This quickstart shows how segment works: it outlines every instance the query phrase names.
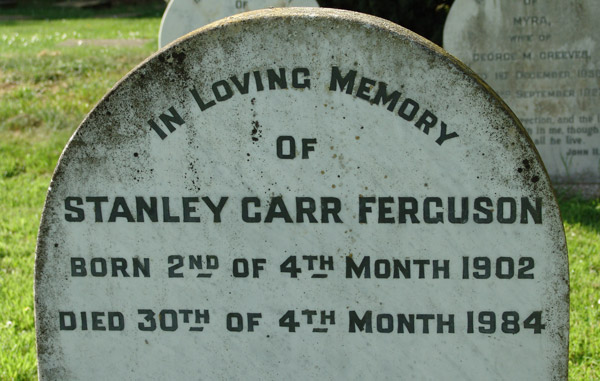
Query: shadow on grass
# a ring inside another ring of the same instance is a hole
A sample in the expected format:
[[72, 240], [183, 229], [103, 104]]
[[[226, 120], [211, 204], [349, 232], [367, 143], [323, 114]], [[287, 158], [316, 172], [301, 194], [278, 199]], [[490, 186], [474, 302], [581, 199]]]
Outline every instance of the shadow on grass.
[[[315, 0], [322, 7], [345, 9], [369, 14], [384, 18], [407, 28], [440, 45], [442, 41], [443, 26], [450, 7], [455, 0]], [[75, 3], [95, 0], [17, 0], [17, 6], [9, 8], [0, 8], [0, 25], [9, 21], [13, 17], [17, 19], [55, 19], [113, 17], [161, 17], [167, 5], [167, 0], [110, 0], [112, 6], [108, 7], [99, 6], [92, 8], [56, 7], [57, 3]], [[233, 1], [231, 0], [212, 0], [216, 1]], [[103, 3], [98, 0], [95, 3]]]
[[132, 18], [161, 17], [166, 7], [167, 3], [160, 0], [141, 2], [138, 4], [120, 4], [114, 1], [108, 6], [97, 8], [82, 8], [58, 6], [56, 4], [60, 2], [70, 2], [65, 0], [55, 1], [33, 0], [17, 0], [17, 5], [9, 7], [0, 7], [0, 26], [16, 23], [23, 20], [45, 20], [62, 19], [85, 18]]
[[590, 200], [586, 200], [579, 197], [570, 198], [564, 197], [559, 197], [558, 203], [561, 211], [563, 220], [570, 224], [578, 224], [591, 229], [597, 233], [600, 233], [600, 199]]

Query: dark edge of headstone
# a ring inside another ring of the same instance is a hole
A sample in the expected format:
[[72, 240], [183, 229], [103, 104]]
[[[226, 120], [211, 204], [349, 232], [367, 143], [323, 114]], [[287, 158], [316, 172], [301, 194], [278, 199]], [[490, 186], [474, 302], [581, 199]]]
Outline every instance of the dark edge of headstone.
[[[319, 19], [332, 18], [348, 23], [353, 23], [375, 29], [384, 30], [431, 53], [437, 54], [446, 60], [449, 65], [453, 66], [487, 91], [491, 98], [508, 117], [514, 121], [539, 163], [547, 182], [550, 186], [551, 192], [548, 196], [557, 206], [556, 191], [552, 188], [549, 176], [537, 149], [518, 118], [503, 100], [497, 95], [495, 91], [472, 70], [458, 59], [437, 45], [409, 30], [401, 26], [381, 18], [356, 12], [350, 11], [326, 8], [271, 8], [237, 14], [211, 23], [181, 37], [170, 43], [144, 60], [123, 77], [99, 100], [94, 107], [85, 117], [65, 146], [60, 156], [48, 189], [41, 218], [36, 249], [35, 266], [34, 301], [35, 317], [39, 311], [37, 295], [38, 277], [44, 267], [46, 258], [39, 255], [48, 245], [47, 236], [44, 232], [45, 221], [49, 218], [48, 201], [51, 197], [52, 183], [60, 177], [66, 153], [74, 142], [81, 129], [95, 112], [101, 104], [107, 101], [120, 86], [122, 82], [126, 81], [149, 62], [157, 59], [183, 41], [193, 37], [197, 34], [211, 33], [232, 24], [240, 24], [292, 17], [310, 19]], [[38, 333], [46, 329], [35, 319], [37, 356], [58, 349], [46, 342], [40, 342]], [[560, 380], [568, 378], [568, 355], [561, 363], [557, 363], [554, 367], [556, 378]], [[570, 306], [570, 293], [568, 258], [565, 258], [566, 264], [567, 306]], [[65, 377], [64, 368], [56, 371], [58, 377]], [[569, 339], [567, 330], [566, 347], [568, 351]], [[569, 314], [565, 325], [569, 327]], [[38, 364], [38, 378], [41, 371]], [[562, 222], [562, 216], [559, 209], [559, 215]], [[567, 252], [565, 247], [562, 251]]]

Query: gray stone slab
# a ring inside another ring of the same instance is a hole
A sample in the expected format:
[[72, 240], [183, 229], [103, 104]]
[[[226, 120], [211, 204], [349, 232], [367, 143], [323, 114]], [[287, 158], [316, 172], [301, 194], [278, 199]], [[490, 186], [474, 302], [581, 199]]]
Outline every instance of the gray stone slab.
[[508, 104], [521, 120], [534, 141], [555, 184], [563, 188], [569, 188], [594, 189], [592, 194], [599, 195], [600, 177], [600, 56], [597, 52], [600, 38], [596, 21], [600, 18], [600, 9], [596, 1], [590, 0], [563, 1], [539, 0], [497, 1], [457, 0], [451, 8], [444, 30], [444, 47], [478, 73]]
[[234, 16], [193, 33], [146, 60], [111, 90], [85, 119], [63, 152], [49, 189], [40, 228], [36, 259], [35, 303], [39, 370], [41, 379], [221, 379], [272, 380], [520, 379], [535, 380], [566, 379], [569, 323], [568, 269], [564, 231], [551, 184], [533, 145], [515, 116], [463, 65], [426, 40], [390, 22], [357, 13], [314, 8], [267, 10]]
[[168, 5], [162, 18], [159, 33], [159, 48], [163, 47], [180, 37], [201, 27], [209, 23], [225, 17], [244, 12], [273, 7], [318, 7], [317, 0], [171, 0]]

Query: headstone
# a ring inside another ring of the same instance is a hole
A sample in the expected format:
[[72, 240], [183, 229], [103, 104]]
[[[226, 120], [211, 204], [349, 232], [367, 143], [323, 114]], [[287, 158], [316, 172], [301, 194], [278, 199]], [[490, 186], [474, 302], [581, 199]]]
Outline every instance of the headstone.
[[562, 1], [542, 0], [487, 1], [475, 0], [457, 0], [451, 8], [444, 30], [444, 47], [473, 69], [502, 97], [521, 120], [537, 147], [555, 185], [562, 189], [574, 188], [585, 194], [599, 194], [600, 185], [600, 56], [597, 52], [600, 40], [597, 21], [600, 17], [600, 8], [595, 0]]
[[163, 47], [180, 37], [192, 31], [209, 23], [225, 17], [244, 12], [272, 7], [318, 7], [317, 0], [171, 0], [168, 5], [162, 18], [159, 33], [159, 48]]
[[35, 292], [39, 372], [43, 379], [380, 379], [567, 379], [569, 293], [565, 236], [548, 175], [518, 120], [467, 68], [424, 39], [392, 23], [356, 13], [315, 8], [261, 11], [234, 16], [189, 36], [146, 60], [105, 96], [79, 127], [62, 155], [49, 190], [41, 224], [37, 251]]

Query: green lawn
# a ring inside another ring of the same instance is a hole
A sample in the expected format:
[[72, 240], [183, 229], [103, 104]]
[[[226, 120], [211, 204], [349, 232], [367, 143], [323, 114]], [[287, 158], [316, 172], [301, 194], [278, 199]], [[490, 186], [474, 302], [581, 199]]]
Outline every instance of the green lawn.
[[[50, 19], [7, 20], [0, 17], [0, 211], [0, 327], [0, 379], [26, 380], [36, 378], [35, 339], [33, 305], [33, 269], [36, 235], [46, 190], [59, 155], [69, 137], [85, 115], [115, 82], [156, 49], [161, 10], [159, 5], [154, 8], [134, 11], [144, 17], [109, 17], [109, 14], [130, 14], [132, 9], [102, 10], [99, 16], [91, 11], [49, 10], [44, 15]], [[561, 205], [570, 254], [571, 308], [570, 379], [600, 379], [600, 222], [600, 201], [562, 200]], [[82, 39], [149, 39], [139, 47], [65, 46], [65, 41]], [[1, 14], [27, 14], [27, 9], [15, 9]]]
[[[94, 17], [74, 18], [73, 15], [93, 16], [96, 12], [49, 9], [43, 14], [50, 19], [6, 20], [6, 14], [27, 14], [27, 10], [2, 10], [0, 21], [0, 165], [0, 221], [0, 380], [29, 380], [37, 377], [33, 304], [33, 270], [36, 236], [46, 191], [59, 155], [71, 134], [94, 105], [121, 77], [156, 50], [159, 25], [163, 4], [148, 10], [113, 9], [99, 12], [117, 14], [145, 13], [147, 17]], [[139, 39], [148, 41], [136, 47], [77, 45], [76, 41], [85, 39]]]

